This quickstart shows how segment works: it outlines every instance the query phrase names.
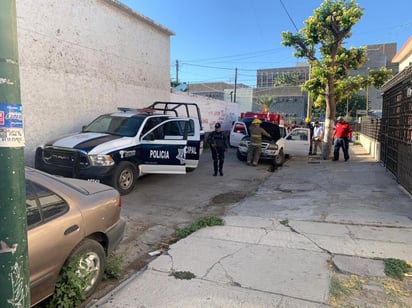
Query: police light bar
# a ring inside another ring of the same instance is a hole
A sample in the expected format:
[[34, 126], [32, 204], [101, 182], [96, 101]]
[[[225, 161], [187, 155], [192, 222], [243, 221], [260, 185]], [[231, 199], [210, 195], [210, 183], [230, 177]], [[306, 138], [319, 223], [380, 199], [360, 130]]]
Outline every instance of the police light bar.
[[126, 107], [118, 107], [117, 109], [120, 111], [124, 112], [129, 111], [135, 110], [137, 109]]

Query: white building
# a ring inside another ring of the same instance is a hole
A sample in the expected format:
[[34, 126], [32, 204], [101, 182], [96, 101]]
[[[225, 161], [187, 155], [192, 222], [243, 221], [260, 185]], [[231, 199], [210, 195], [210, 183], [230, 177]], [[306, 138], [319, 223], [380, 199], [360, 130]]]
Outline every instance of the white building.
[[411, 36], [394, 57], [391, 62], [398, 63], [399, 63], [399, 71], [401, 71], [412, 64], [412, 36]]
[[25, 132], [25, 158], [27, 164], [32, 165], [36, 146], [63, 134], [74, 132], [101, 113], [114, 111], [118, 106], [143, 107], [157, 100], [170, 100], [170, 37], [173, 32], [132, 10], [115, 0], [16, 0], [21, 93]]

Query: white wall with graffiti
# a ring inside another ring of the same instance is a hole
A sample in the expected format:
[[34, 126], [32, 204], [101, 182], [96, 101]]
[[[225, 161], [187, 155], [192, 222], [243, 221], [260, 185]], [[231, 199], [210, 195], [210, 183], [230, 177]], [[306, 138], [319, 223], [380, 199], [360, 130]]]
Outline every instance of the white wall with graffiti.
[[172, 92], [171, 95], [170, 100], [176, 102], [192, 102], [197, 104], [201, 112], [202, 122], [203, 128], [205, 132], [214, 131], [214, 125], [217, 121], [222, 124], [222, 131], [228, 131], [231, 129], [233, 121], [237, 120], [240, 114], [239, 109], [239, 104], [220, 100], [213, 99], [206, 97], [197, 95], [189, 94], [185, 92]]
[[20, 76], [25, 138], [25, 157], [27, 165], [32, 165], [35, 148], [40, 144], [64, 134], [76, 131], [83, 125], [88, 123], [99, 114], [114, 111], [119, 106], [141, 108], [156, 100], [168, 100], [170, 93], [170, 37], [174, 33], [151, 20], [133, 11], [114, 0], [67, 0], [63, 1], [47, 0], [16, 0]]

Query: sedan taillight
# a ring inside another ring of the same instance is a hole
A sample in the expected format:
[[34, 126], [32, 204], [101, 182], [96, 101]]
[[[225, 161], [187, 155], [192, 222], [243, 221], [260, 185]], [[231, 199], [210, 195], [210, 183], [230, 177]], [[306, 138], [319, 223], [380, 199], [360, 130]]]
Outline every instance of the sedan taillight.
[[119, 207], [121, 208], [122, 206], [122, 199], [119, 195], [118, 206]]

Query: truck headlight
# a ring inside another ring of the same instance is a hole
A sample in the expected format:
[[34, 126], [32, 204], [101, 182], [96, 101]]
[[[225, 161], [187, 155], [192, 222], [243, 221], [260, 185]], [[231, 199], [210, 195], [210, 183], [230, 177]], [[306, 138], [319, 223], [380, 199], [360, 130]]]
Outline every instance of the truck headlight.
[[268, 149], [269, 150], [278, 150], [278, 145], [276, 144], [269, 144]]
[[91, 162], [91, 165], [96, 166], [111, 166], [115, 164], [114, 160], [113, 159], [110, 155], [106, 155], [99, 154], [95, 155], [89, 155], [89, 158]]

